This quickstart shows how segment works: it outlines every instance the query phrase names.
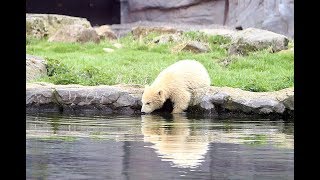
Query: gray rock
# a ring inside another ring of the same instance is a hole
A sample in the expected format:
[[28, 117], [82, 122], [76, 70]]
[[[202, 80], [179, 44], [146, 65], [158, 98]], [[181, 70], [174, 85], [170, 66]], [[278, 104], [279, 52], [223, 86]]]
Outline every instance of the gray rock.
[[221, 98], [215, 98], [219, 100], [217, 101], [213, 102], [213, 98], [211, 98], [211, 102], [215, 104], [213, 105], [218, 105], [224, 109], [230, 111], [235, 112], [240, 111], [245, 113], [262, 114], [283, 114], [287, 110], [292, 112], [293, 110], [286, 106], [283, 102], [289, 98], [293, 93], [293, 88], [287, 88], [279, 91], [271, 92], [250, 92], [241, 90], [237, 88], [222, 88], [212, 87], [216, 93], [215, 95]]
[[227, 102], [230, 96], [229, 94], [223, 92], [219, 92], [211, 96], [211, 101], [216, 104], [220, 104], [219, 105], [223, 104]]
[[153, 39], [153, 42], [159, 44], [163, 44], [171, 42], [177, 42], [182, 41], [182, 38], [177, 34], [163, 34], [165, 35], [161, 35]]
[[181, 33], [181, 31], [171, 27], [167, 26], [161, 26], [163, 27], [155, 26], [151, 27], [145, 26], [139, 26], [132, 28], [132, 33], [135, 38], [141, 38], [146, 36], [151, 33], [166, 34], [172, 34]]
[[62, 111], [66, 113], [79, 113], [92, 114], [96, 113], [105, 114], [116, 113], [131, 114], [141, 108], [141, 94], [143, 90], [131, 87], [113, 86], [88, 86], [88, 87], [77, 85], [57, 85], [42, 83], [44, 84], [34, 83], [28, 83], [26, 90], [27, 94], [26, 99], [26, 105], [29, 110], [33, 112], [45, 112], [49, 109], [58, 111]]
[[75, 24], [77, 25], [68, 25], [64, 26], [60, 29], [53, 35], [47, 40], [50, 42], [81, 42], [79, 43], [92, 42], [99, 43], [100, 41], [100, 39], [98, 35], [94, 29], [90, 27], [88, 28], [85, 27], [81, 25]]
[[[218, 92], [214, 94], [208, 93], [207, 93], [204, 95], [202, 97], [200, 101], [198, 100], [194, 100], [201, 103], [198, 105], [202, 108], [206, 110], [216, 111], [215, 110], [215, 105], [222, 105], [227, 102], [229, 97], [231, 97], [226, 93], [222, 92]], [[199, 98], [201, 97], [196, 97]]]
[[[54, 111], [62, 111], [66, 113], [81, 113], [100, 114], [131, 114], [140, 113], [141, 105], [141, 99], [143, 91], [143, 87], [139, 86], [127, 85], [103, 86], [58, 85], [42, 83], [27, 83], [26, 92], [26, 103], [27, 111], [38, 112], [44, 112], [49, 110]], [[252, 115], [259, 116], [274, 115], [281, 116], [287, 111], [293, 113], [294, 109], [293, 104], [293, 88], [287, 88], [279, 91], [271, 92], [248, 92], [237, 88], [217, 87], [210, 86], [210, 88], [202, 89], [200, 87], [199, 92], [194, 92], [195, 104], [190, 104], [190, 108], [188, 108], [188, 113], [192, 113], [210, 116], [228, 115], [234, 113], [236, 117], [244, 115]]]
[[278, 113], [283, 113], [285, 109], [285, 107], [282, 103], [272, 99], [267, 98], [269, 99], [258, 98], [260, 99], [255, 99], [247, 101], [244, 101], [242, 105], [245, 106], [250, 107], [252, 109], [271, 109], [267, 111], [273, 112], [271, 111]]
[[53, 95], [53, 91], [51, 88], [47, 87], [36, 88], [28, 87], [27, 85], [26, 98], [26, 104], [27, 106], [34, 105], [39, 105], [52, 103]]
[[113, 32], [109, 25], [101, 25], [103, 26], [96, 27], [94, 28], [98, 35], [99, 35], [100, 39], [114, 40], [117, 39], [117, 35]]
[[218, 35], [231, 38], [237, 31], [231, 29], [221, 28], [203, 28], [198, 31], [201, 32], [202, 32], [208, 35], [210, 35], [214, 36]]
[[104, 105], [111, 104], [117, 101], [120, 96], [120, 94], [119, 90], [113, 89], [107, 89], [109, 90], [104, 90], [104, 91], [101, 98], [100, 103]]
[[37, 38], [49, 37], [50, 36], [54, 34], [57, 30], [66, 25], [71, 25], [76, 24], [81, 25], [85, 27], [91, 27], [90, 23], [87, 19], [83, 18], [68, 16], [64, 15], [48, 14], [33, 14], [27, 13], [26, 16], [26, 32], [27, 36], [31, 36]]
[[260, 109], [259, 108], [259, 113], [263, 114], [267, 114], [272, 113], [272, 109], [270, 108], [264, 107]]
[[274, 92], [276, 99], [276, 100], [284, 105], [286, 109], [290, 111], [294, 111], [294, 89], [292, 88], [285, 88], [287, 89], [280, 90], [276, 92]]
[[206, 110], [214, 110], [215, 107], [211, 101], [212, 101], [212, 97], [210, 96], [204, 96], [200, 102], [200, 107]]
[[121, 91], [117, 88], [106, 86], [98, 86], [94, 87], [77, 88], [73, 87], [59, 87], [55, 88], [61, 104], [67, 104], [65, 105], [72, 104], [77, 105], [81, 103], [80, 105], [102, 104], [104, 105], [111, 104], [117, 100]]
[[195, 53], [201, 53], [208, 52], [210, 50], [208, 45], [204, 43], [196, 41], [188, 41], [190, 42], [186, 42], [176, 45], [178, 46], [173, 47], [172, 51], [175, 52], [185, 51], [189, 51]]
[[228, 51], [230, 55], [238, 54], [245, 55], [249, 52], [259, 50], [271, 48], [272, 52], [276, 52], [287, 49], [288, 47], [289, 40], [286, 36], [274, 33], [270, 31], [263, 30], [254, 28], [250, 28], [240, 31], [239, 31], [233, 35], [232, 36], [232, 41]]
[[42, 77], [47, 76], [46, 61], [40, 57], [35, 56], [26, 54], [26, 81], [28, 82], [36, 79]]
[[[225, 106], [227, 107], [225, 108], [233, 111], [238, 110], [240, 110], [247, 113], [252, 113], [256, 112], [263, 113], [268, 113], [272, 112], [279, 113], [283, 113], [282, 109], [279, 110], [278, 106], [279, 102], [277, 102], [271, 99], [252, 99], [246, 98], [248, 99], [242, 98], [234, 98], [229, 102], [229, 106]], [[283, 105], [280, 107], [284, 107]]]
[[128, 93], [124, 93], [120, 95], [120, 96], [114, 104], [115, 107], [119, 107], [134, 106], [137, 104], [138, 104], [138, 99], [132, 96]]
[[287, 98], [282, 101], [282, 102], [285, 106], [286, 108], [290, 110], [294, 110], [294, 96], [292, 95], [290, 96], [287, 97]]

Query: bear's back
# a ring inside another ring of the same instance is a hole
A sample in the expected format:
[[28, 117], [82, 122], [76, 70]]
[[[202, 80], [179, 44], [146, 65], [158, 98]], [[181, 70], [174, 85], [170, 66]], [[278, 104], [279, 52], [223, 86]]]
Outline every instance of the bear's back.
[[177, 87], [184, 86], [193, 89], [208, 86], [210, 86], [211, 83], [209, 75], [206, 69], [202, 64], [195, 60], [181, 60], [169, 66], [160, 73], [155, 81], [155, 83], [167, 84], [169, 86], [179, 86]]

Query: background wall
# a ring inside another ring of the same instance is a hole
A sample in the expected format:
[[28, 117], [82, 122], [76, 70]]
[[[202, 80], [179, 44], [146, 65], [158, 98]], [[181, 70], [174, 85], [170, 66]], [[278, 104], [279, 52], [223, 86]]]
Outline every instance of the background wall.
[[147, 21], [168, 22], [207, 25], [214, 24], [224, 25], [233, 27], [240, 26], [244, 28], [250, 27], [254, 27], [268, 30], [288, 36], [293, 38], [294, 34], [294, 0], [174, 0], [176, 1], [168, 0], [44, 0], [26, 0], [26, 13], [49, 13], [83, 17], [88, 19], [93, 26], [107, 24], [111, 24], [130, 23], [140, 21]]
[[204, 24], [223, 24], [229, 26], [237, 26], [241, 25], [243, 28], [252, 27], [260, 28], [286, 35], [293, 38], [294, 34], [294, 4], [293, 0], [182, 0], [178, 1], [164, 0], [121, 0], [121, 23], [126, 23], [145, 20], [154, 21], [183, 23]]

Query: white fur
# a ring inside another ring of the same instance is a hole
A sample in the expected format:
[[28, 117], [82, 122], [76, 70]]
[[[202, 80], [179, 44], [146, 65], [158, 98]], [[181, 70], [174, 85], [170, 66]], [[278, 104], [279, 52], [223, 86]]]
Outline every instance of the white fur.
[[[210, 86], [211, 82], [207, 71], [204, 66], [200, 63], [194, 60], [181, 60], [171, 65], [162, 71], [151, 85], [150, 87], [147, 86], [142, 97], [142, 101], [143, 105], [141, 111], [144, 112], [149, 113], [161, 107], [165, 101], [165, 100], [170, 99], [174, 104], [174, 108], [172, 113], [180, 113], [187, 109], [189, 105], [192, 93], [194, 89]], [[149, 101], [152, 105], [146, 105]]]

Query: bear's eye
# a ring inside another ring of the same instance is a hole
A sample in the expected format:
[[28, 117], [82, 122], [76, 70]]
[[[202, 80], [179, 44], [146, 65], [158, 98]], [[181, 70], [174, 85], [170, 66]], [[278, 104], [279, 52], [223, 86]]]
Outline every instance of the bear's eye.
[[150, 102], [147, 102], [146, 105], [150, 105]]

